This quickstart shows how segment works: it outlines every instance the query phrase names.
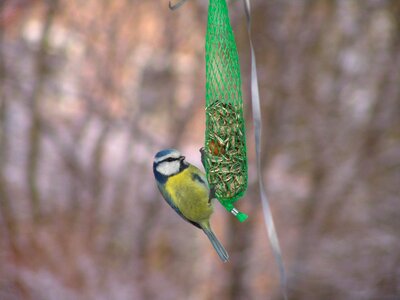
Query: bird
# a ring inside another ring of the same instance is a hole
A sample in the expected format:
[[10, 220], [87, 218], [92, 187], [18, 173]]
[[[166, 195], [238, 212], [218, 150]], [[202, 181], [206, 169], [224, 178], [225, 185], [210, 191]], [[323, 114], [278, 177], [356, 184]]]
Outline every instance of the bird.
[[[156, 153], [153, 164], [153, 171], [158, 188], [164, 198], [171, 208], [173, 208], [177, 214], [185, 220], [203, 231], [206, 235], [222, 261], [226, 263], [229, 259], [229, 255], [217, 238], [211, 228], [210, 222], [210, 218], [213, 212], [213, 205], [212, 201], [215, 197], [214, 189], [209, 187], [205, 174], [195, 166], [187, 162], [184, 156], [176, 149], [165, 149]], [[200, 150], [202, 153], [202, 159], [204, 153]]]

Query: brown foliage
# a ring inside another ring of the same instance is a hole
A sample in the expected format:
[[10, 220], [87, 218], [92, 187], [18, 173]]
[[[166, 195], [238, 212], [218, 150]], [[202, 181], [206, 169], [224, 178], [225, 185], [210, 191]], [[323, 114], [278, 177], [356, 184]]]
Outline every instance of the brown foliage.
[[[268, 244], [259, 202], [255, 173], [251, 120], [248, 116], [249, 192], [238, 204], [251, 218], [241, 225], [217, 204], [212, 223], [231, 256], [231, 263], [222, 265], [201, 232], [182, 221], [167, 207], [156, 189], [151, 168], [154, 153], [164, 147], [177, 147], [195, 164], [200, 165], [199, 150], [204, 140], [204, 33], [206, 21], [206, 2], [191, 1], [177, 11], [169, 12], [166, 1], [106, 0], [70, 1], [0, 1], [0, 299], [251, 299], [280, 298], [278, 275]], [[398, 207], [400, 191], [400, 6], [396, 0], [372, 0], [270, 1], [254, 0], [253, 5], [253, 35], [258, 62], [264, 123], [263, 140], [265, 178], [289, 276], [289, 299], [395, 299], [399, 297], [400, 247], [400, 211]], [[250, 116], [249, 85], [249, 52], [241, 1], [230, 1], [231, 18], [241, 58], [247, 115]]]

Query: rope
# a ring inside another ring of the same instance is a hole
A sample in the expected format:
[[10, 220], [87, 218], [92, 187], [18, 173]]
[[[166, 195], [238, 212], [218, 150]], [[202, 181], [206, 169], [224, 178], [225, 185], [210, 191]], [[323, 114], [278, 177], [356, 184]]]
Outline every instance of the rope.
[[287, 279], [282, 257], [280, 246], [274, 223], [269, 201], [266, 192], [262, 176], [261, 163], [261, 133], [262, 127], [260, 101], [257, 71], [255, 53], [252, 40], [251, 31], [251, 9], [249, 0], [243, 0], [247, 21], [247, 29], [249, 38], [251, 53], [251, 94], [253, 117], [255, 140], [256, 155], [257, 171], [259, 183], [260, 194], [263, 210], [265, 223], [268, 234], [268, 236], [271, 246], [280, 274], [280, 281], [282, 293], [285, 300], [287, 300]]

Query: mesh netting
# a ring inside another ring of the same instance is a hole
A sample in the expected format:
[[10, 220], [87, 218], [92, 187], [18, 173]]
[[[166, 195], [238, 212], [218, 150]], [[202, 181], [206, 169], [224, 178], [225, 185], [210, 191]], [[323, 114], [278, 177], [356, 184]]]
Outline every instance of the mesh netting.
[[247, 161], [245, 131], [239, 60], [233, 33], [229, 20], [227, 4], [224, 0], [210, 0], [209, 4], [206, 40], [206, 109], [205, 164], [208, 180], [211, 186], [214, 186], [217, 198], [225, 205], [232, 203], [243, 196], [247, 187]]

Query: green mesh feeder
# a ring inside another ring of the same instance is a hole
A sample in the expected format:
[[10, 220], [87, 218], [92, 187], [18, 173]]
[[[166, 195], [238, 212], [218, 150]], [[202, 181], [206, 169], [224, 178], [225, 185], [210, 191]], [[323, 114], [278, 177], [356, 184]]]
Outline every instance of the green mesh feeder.
[[207, 32], [206, 37], [206, 127], [205, 138], [205, 166], [208, 182], [215, 190], [216, 197], [227, 210], [235, 215], [241, 222], [248, 218], [234, 207], [233, 203], [245, 195], [248, 179], [247, 168], [247, 158], [245, 126], [241, 85], [240, 67], [237, 49], [232, 29], [230, 24], [227, 5], [225, 0], [209, 0]]
[[[206, 39], [206, 120], [205, 147], [201, 149], [203, 166], [205, 166], [208, 181], [216, 197], [227, 210], [232, 213], [242, 222], [247, 219], [247, 215], [238, 211], [232, 204], [245, 195], [247, 187], [247, 162], [245, 130], [239, 61], [235, 41], [229, 19], [228, 10], [225, 0], [209, 0], [208, 21]], [[251, 15], [250, 0], [243, 0], [247, 23], [251, 53], [251, 94], [255, 141], [257, 173], [260, 190], [260, 195], [268, 236], [280, 273], [280, 280], [283, 298], [287, 300], [287, 279], [279, 243], [269, 203], [262, 178], [261, 163], [261, 114], [256, 61], [251, 35]], [[182, 0], [176, 4], [168, 3], [171, 10], [179, 8], [186, 0]]]

